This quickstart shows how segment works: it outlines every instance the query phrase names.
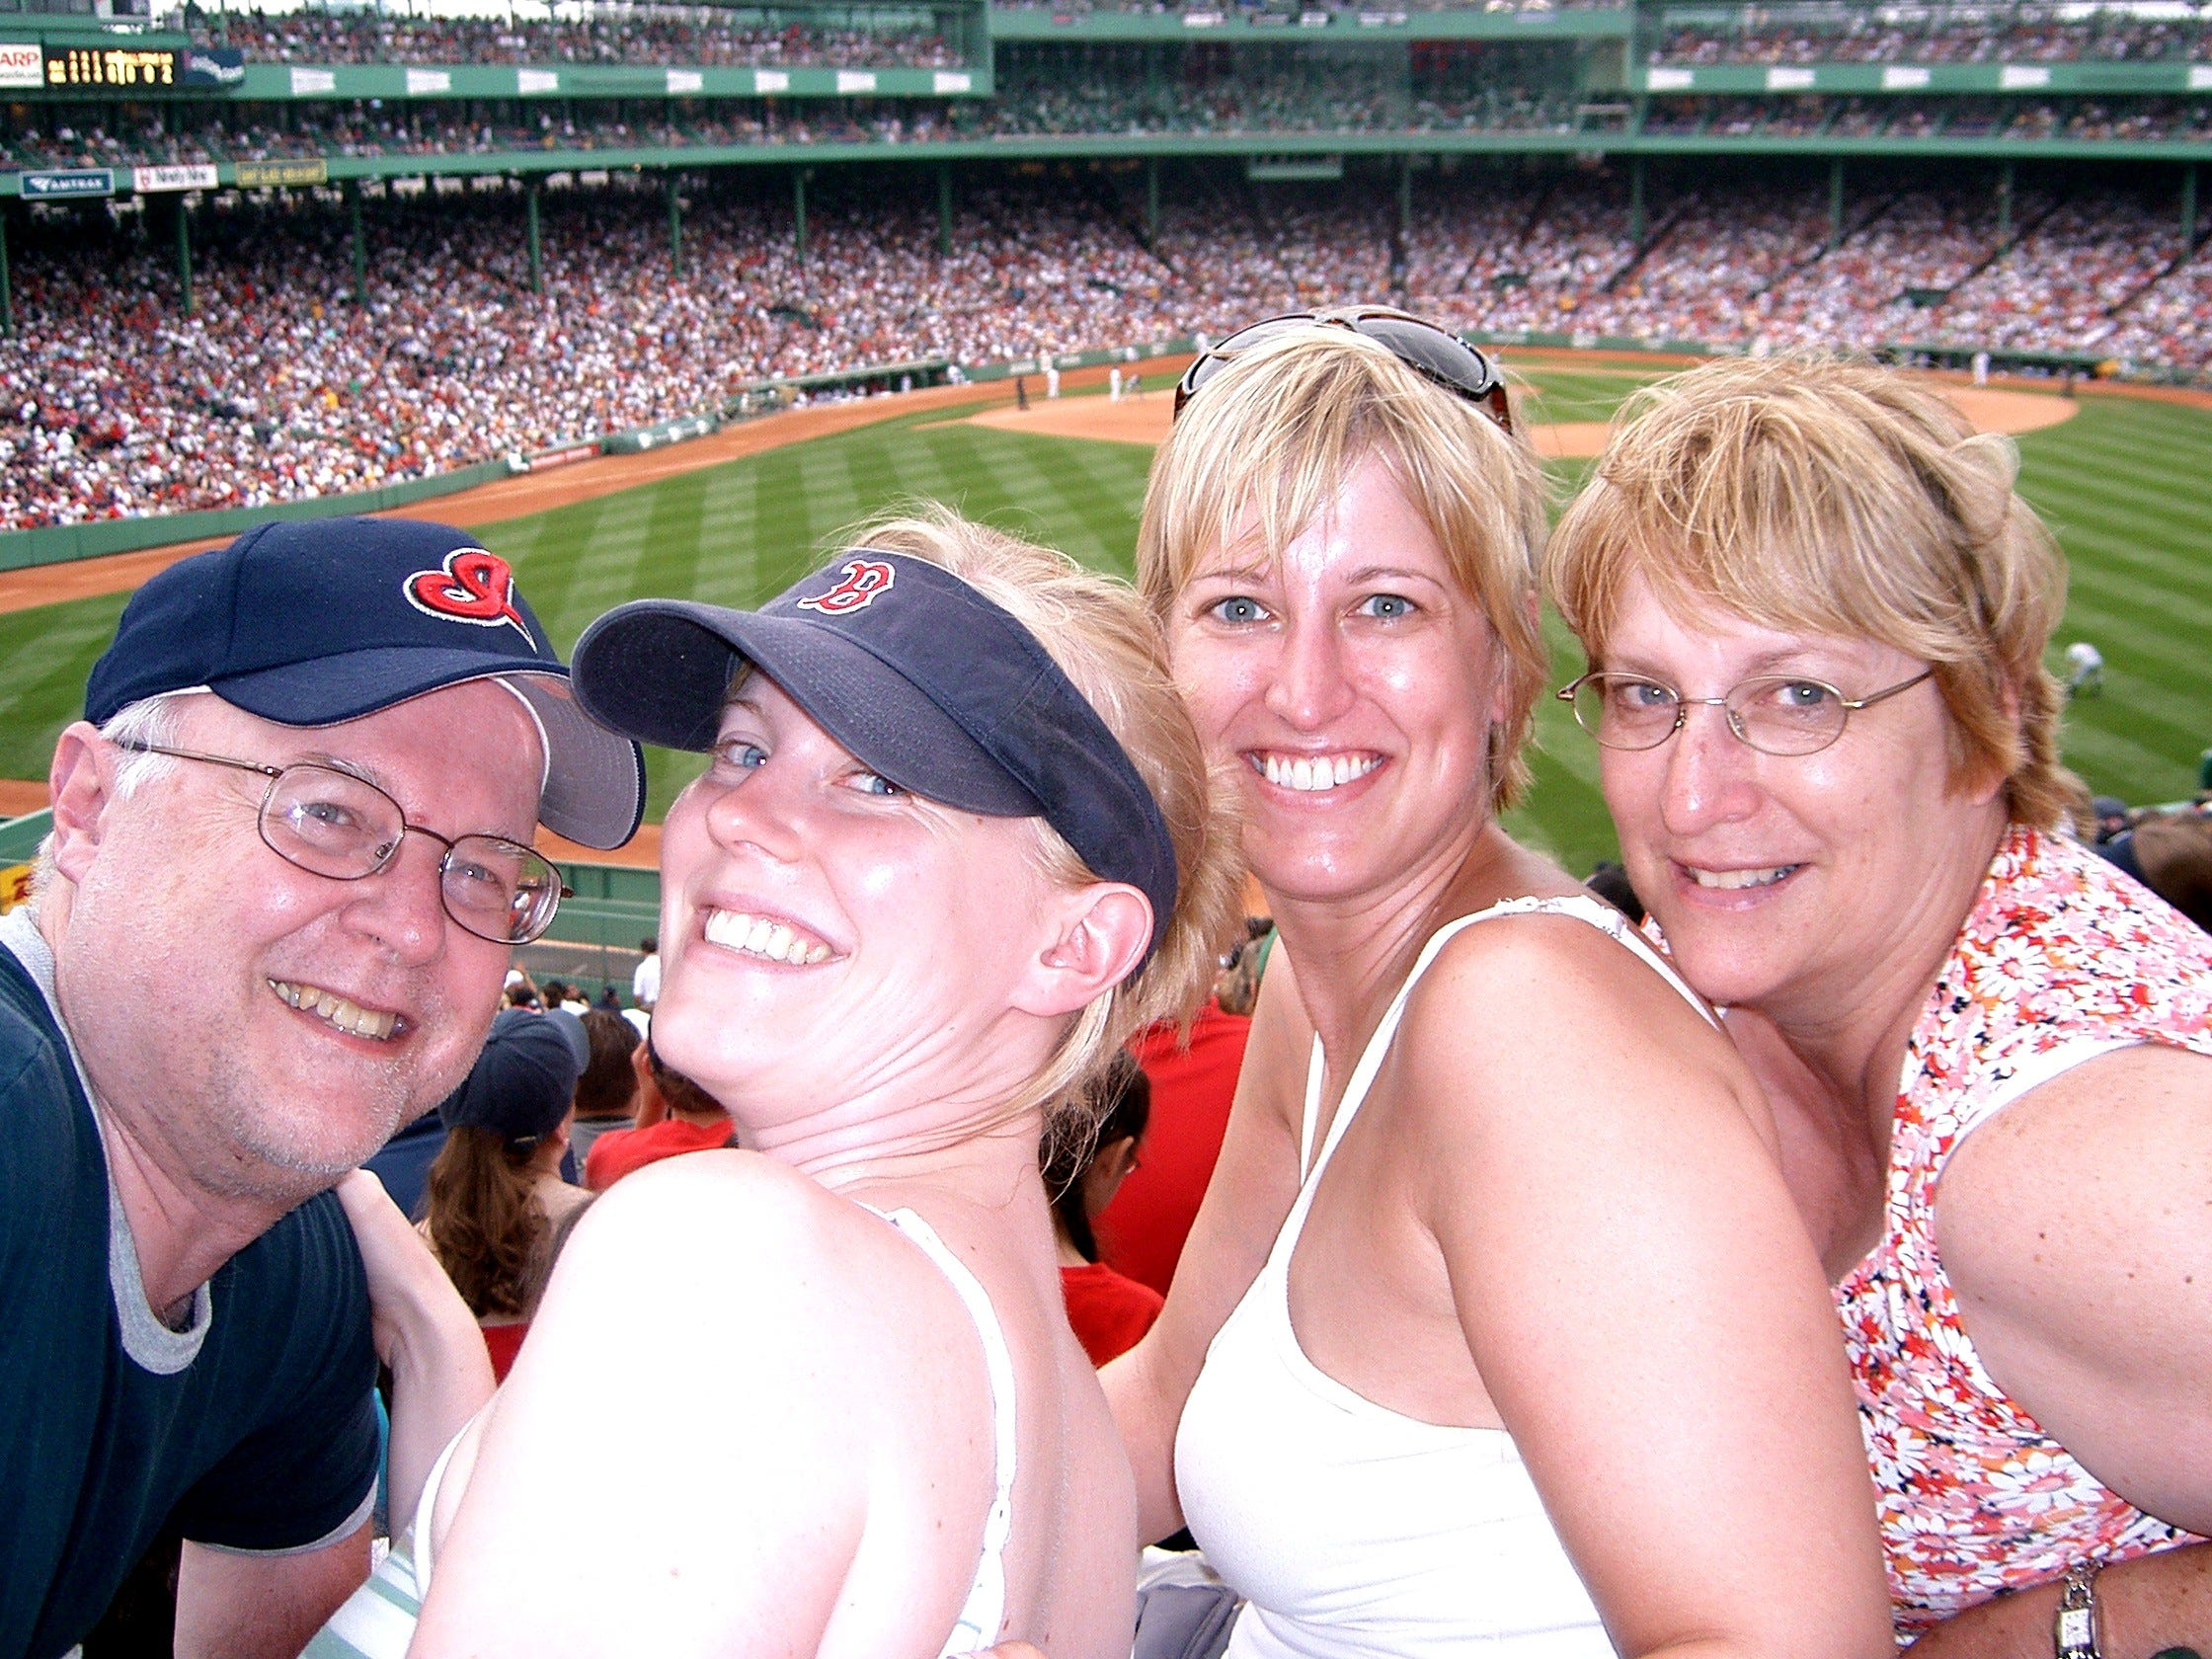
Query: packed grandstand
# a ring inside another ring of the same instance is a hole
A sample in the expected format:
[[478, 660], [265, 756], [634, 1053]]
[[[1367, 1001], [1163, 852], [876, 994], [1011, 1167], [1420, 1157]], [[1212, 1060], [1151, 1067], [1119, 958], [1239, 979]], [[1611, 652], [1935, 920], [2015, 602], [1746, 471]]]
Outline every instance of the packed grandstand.
[[[1082, 35], [1106, 8], [1054, 8], [1073, 42], [988, 41], [989, 95], [971, 98], [306, 99], [28, 100], [0, 117], [0, 183], [132, 177], [131, 169], [195, 169], [188, 186], [83, 201], [10, 203], [0, 288], [0, 530], [270, 502], [406, 480], [698, 413], [727, 414], [747, 388], [892, 365], [926, 373], [1222, 332], [1272, 310], [1386, 298], [1467, 331], [1766, 350], [1801, 345], [1995, 354], [2012, 362], [2196, 377], [2212, 356], [2212, 260], [2196, 230], [2193, 161], [2212, 127], [2212, 96], [2044, 87], [2036, 96], [1717, 93], [1634, 98], [1600, 84], [1637, 62], [1696, 65], [2181, 61], [2200, 50], [2196, 8], [1993, 6], [1703, 8], [1680, 28], [1655, 11], [1593, 44], [1502, 37], [1490, 12], [1480, 40], [1427, 38], [1403, 11], [1347, 18], [1306, 7], [1296, 27], [1403, 29], [1408, 41], [1315, 47]], [[931, 65], [962, 61], [954, 14], [795, 12], [665, 6], [604, 8], [564, 22], [390, 16], [373, 9], [183, 13], [189, 38], [259, 62]], [[1253, 146], [1338, 132], [1385, 141], [1367, 156], [1263, 157]], [[204, 187], [285, 162], [316, 170], [287, 189]], [[869, 147], [802, 177], [733, 157], [803, 162], [819, 144]], [[2023, 140], [2071, 142], [2064, 159], [2014, 165]], [[636, 159], [705, 149], [705, 166], [679, 174]], [[1455, 134], [1462, 148], [1422, 153], [1424, 134]], [[617, 152], [632, 165], [592, 172], [593, 152]]]

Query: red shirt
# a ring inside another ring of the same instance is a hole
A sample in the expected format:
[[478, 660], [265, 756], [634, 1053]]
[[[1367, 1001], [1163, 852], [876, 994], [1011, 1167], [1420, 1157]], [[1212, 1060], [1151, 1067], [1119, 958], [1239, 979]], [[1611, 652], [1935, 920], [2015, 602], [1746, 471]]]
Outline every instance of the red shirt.
[[603, 1192], [621, 1177], [657, 1160], [690, 1152], [729, 1146], [733, 1129], [727, 1119], [706, 1125], [696, 1125], [673, 1117], [646, 1128], [609, 1132], [596, 1138], [586, 1159], [585, 1184], [595, 1193]]
[[1153, 1027], [1129, 1045], [1150, 1080], [1151, 1109], [1138, 1169], [1126, 1178], [1108, 1207], [1092, 1220], [1102, 1259], [1119, 1272], [1164, 1296], [1219, 1155], [1250, 1027], [1249, 1017], [1225, 1013], [1211, 999], [1194, 1024], [1188, 1052], [1178, 1050], [1172, 1025]]
[[1068, 1320], [1094, 1367], [1102, 1366], [1134, 1346], [1148, 1329], [1162, 1308], [1162, 1297], [1150, 1289], [1100, 1263], [1060, 1268]]
[[504, 1382], [513, 1366], [529, 1327], [527, 1320], [513, 1323], [481, 1325], [496, 1382]]

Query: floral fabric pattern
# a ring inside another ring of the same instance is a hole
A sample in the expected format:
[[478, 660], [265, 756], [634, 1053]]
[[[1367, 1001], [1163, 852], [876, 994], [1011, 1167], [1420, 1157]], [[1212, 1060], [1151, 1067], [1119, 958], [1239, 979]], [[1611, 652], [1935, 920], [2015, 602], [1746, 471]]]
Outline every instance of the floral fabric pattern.
[[2097, 1481], [1991, 1380], [1969, 1340], [1935, 1243], [1935, 1198], [1946, 1160], [1967, 1133], [2075, 1058], [2106, 1048], [2153, 1041], [2212, 1056], [2212, 940], [2085, 847], [2016, 825], [2008, 834], [1909, 1040], [1892, 1131], [1882, 1240], [1836, 1290], [1874, 1475], [1899, 1641], [1996, 1594], [2050, 1581], [2084, 1558], [2117, 1561], [2195, 1539], [2136, 1509]]

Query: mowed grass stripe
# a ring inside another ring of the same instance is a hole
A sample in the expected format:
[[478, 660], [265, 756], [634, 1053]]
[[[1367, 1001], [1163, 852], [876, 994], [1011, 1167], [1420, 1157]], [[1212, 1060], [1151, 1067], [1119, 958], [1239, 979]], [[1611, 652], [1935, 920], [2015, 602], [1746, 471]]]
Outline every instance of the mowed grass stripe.
[[86, 678], [94, 661], [110, 639], [128, 595], [116, 593], [0, 615], [0, 777], [43, 780], [48, 774], [55, 740], [62, 728], [82, 714]]

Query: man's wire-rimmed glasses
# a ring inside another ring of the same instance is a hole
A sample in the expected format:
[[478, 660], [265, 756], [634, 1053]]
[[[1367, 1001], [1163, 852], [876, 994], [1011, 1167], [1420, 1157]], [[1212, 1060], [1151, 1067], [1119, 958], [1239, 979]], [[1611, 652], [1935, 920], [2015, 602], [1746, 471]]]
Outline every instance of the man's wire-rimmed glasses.
[[1631, 751], [1655, 749], [1681, 730], [1694, 706], [1720, 707], [1734, 736], [1756, 750], [1776, 755], [1804, 756], [1826, 750], [1841, 738], [1851, 714], [1891, 698], [1933, 677], [1932, 667], [1907, 679], [1854, 700], [1828, 682], [1799, 675], [1761, 676], [1743, 681], [1722, 696], [1685, 697], [1677, 688], [1647, 676], [1608, 672], [1588, 672], [1554, 694], [1571, 705], [1578, 724], [1603, 747]]
[[497, 944], [519, 945], [540, 937], [551, 924], [561, 900], [569, 895], [552, 863], [526, 844], [484, 832], [449, 838], [405, 820], [402, 807], [378, 786], [333, 766], [306, 761], [280, 766], [138, 741], [120, 741], [118, 749], [203, 762], [265, 776], [269, 781], [258, 810], [259, 834], [272, 851], [298, 868], [340, 881], [363, 880], [390, 867], [407, 833], [423, 835], [443, 848], [438, 869], [440, 902], [449, 918], [469, 933]]

